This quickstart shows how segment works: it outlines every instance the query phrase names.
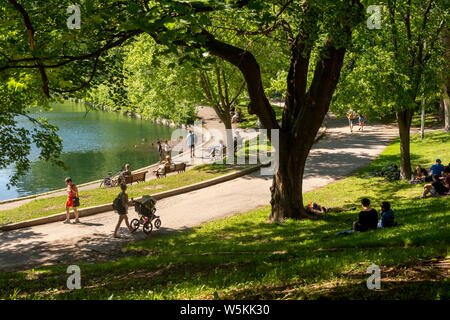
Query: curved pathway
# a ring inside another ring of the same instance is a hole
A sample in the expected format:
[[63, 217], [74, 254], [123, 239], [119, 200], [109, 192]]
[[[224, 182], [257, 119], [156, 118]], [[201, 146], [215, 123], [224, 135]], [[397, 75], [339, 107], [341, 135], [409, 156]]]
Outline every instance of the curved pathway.
[[[76, 261], [98, 261], [117, 258], [122, 255], [120, 248], [130, 241], [140, 240], [147, 237], [140, 231], [131, 235], [124, 225], [120, 230], [121, 239], [112, 239], [112, 233], [118, 218], [115, 212], [108, 212], [83, 218], [82, 224], [66, 225], [59, 222], [18, 230], [0, 233], [0, 271], [20, 270], [41, 265], [62, 263], [66, 264]], [[234, 180], [184, 194], [160, 200], [157, 204], [157, 214], [161, 216], [162, 224], [161, 230], [151, 233], [150, 238], [163, 233], [178, 231], [193, 227], [212, 220], [221, 218], [269, 204], [270, 196], [269, 188], [272, 182], [271, 177], [263, 176], [258, 172]], [[381, 125], [369, 125], [365, 131], [349, 133], [346, 119], [334, 119], [328, 122], [329, 129], [326, 137], [315, 144], [308, 158], [303, 185], [304, 193], [346, 177], [357, 169], [364, 166], [381, 153], [398, 132], [395, 126]], [[131, 207], [129, 216], [130, 220], [138, 216]]]

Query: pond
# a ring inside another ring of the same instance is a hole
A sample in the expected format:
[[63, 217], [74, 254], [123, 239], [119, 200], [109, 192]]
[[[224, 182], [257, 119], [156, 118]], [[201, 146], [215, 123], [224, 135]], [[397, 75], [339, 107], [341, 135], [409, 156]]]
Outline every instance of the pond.
[[[8, 190], [6, 186], [13, 172], [14, 168], [0, 170], [0, 201], [49, 191], [65, 187], [64, 179], [68, 176], [72, 177], [75, 184], [80, 184], [103, 178], [109, 172], [116, 172], [122, 169], [125, 163], [130, 163], [132, 170], [147, 166], [159, 160], [155, 142], [159, 139], [169, 140], [173, 130], [169, 127], [152, 123], [149, 121], [128, 117], [119, 113], [98, 111], [91, 111], [87, 113], [83, 105], [75, 103], [52, 105], [54, 111], [45, 111], [31, 116], [34, 117], [46, 117], [49, 122], [59, 128], [58, 134], [63, 139], [63, 150], [62, 159], [68, 167], [67, 171], [38, 159], [38, 151], [33, 145], [31, 153], [32, 166], [27, 174], [20, 179], [18, 185]], [[29, 121], [20, 120], [19, 126], [31, 128]]]

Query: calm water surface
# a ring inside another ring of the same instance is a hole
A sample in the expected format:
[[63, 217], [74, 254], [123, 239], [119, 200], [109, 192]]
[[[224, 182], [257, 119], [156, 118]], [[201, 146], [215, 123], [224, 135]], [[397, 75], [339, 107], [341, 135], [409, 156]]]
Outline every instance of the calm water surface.
[[[67, 103], [63, 105], [55, 105], [53, 111], [47, 111], [32, 116], [35, 117], [46, 117], [51, 124], [56, 125], [59, 129], [58, 135], [63, 139], [63, 150], [62, 159], [68, 167], [67, 171], [38, 159], [38, 150], [33, 146], [31, 153], [32, 164], [29, 172], [21, 178], [18, 185], [8, 190], [6, 186], [14, 168], [0, 170], [0, 200], [4, 200], [24, 196], [40, 193], [65, 187], [64, 179], [68, 176], [72, 177], [75, 184], [79, 184], [103, 178], [109, 171], [118, 172], [125, 163], [130, 163], [132, 170], [157, 162], [159, 158], [156, 149], [156, 139], [170, 139], [172, 129], [166, 126], [154, 124], [148, 121], [132, 118], [116, 113], [97, 111], [91, 111], [86, 115], [85, 109], [81, 104]], [[20, 120], [20, 126], [32, 128], [31, 124], [25, 120]]]

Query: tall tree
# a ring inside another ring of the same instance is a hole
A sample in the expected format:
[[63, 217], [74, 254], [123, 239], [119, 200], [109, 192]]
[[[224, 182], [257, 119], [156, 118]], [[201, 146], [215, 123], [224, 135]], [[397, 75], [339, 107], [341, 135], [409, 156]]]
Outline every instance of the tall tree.
[[[19, 52], [13, 45], [9, 54], [0, 59], [0, 72], [12, 69], [33, 69], [41, 75], [43, 91], [49, 97], [52, 86], [62, 85], [49, 72], [55, 70], [71, 72], [74, 78], [71, 88], [90, 79], [77, 77], [74, 66], [83, 65], [93, 65], [98, 57], [111, 48], [122, 45], [137, 35], [147, 33], [159, 44], [167, 46], [167, 51], [176, 52], [182, 49], [184, 53], [194, 51], [207, 52], [230, 63], [238, 68], [246, 82], [249, 99], [248, 110], [250, 114], [256, 114], [265, 128], [279, 130], [279, 167], [273, 179], [271, 206], [271, 218], [275, 220], [309, 217], [302, 205], [302, 182], [306, 160], [315, 137], [329, 108], [330, 101], [339, 78], [346, 50], [351, 42], [352, 29], [363, 20], [362, 7], [359, 0], [354, 0], [250, 1], [126, 1], [85, 1], [87, 16], [82, 19], [81, 31], [65, 30], [65, 19], [61, 17], [61, 6], [70, 5], [69, 1], [48, 0], [44, 3], [24, 2], [22, 7], [16, 0], [9, 0], [9, 5], [2, 4], [0, 8], [14, 16], [7, 21], [15, 26], [10, 35], [16, 43], [22, 44], [29, 40], [34, 43], [34, 48]], [[253, 53], [246, 47], [239, 47], [213, 32], [219, 28], [229, 30], [240, 36], [271, 37], [276, 30], [282, 30], [290, 53], [287, 81], [286, 101], [281, 124], [277, 120], [264, 90], [261, 68]], [[44, 11], [52, 18], [50, 23], [36, 13]]]
[[440, 2], [432, 0], [388, 0], [379, 4], [380, 12], [379, 28], [372, 29], [364, 28], [358, 30], [351, 52], [346, 61], [342, 79], [337, 89], [337, 93], [333, 101], [333, 107], [342, 112], [344, 108], [352, 107], [374, 117], [387, 117], [392, 116], [396, 118], [399, 131], [401, 160], [400, 164], [402, 177], [408, 179], [411, 175], [410, 140], [410, 131], [412, 119], [415, 112], [421, 109], [422, 98], [427, 108], [433, 108], [440, 91], [440, 74], [449, 72], [442, 69], [442, 49], [439, 43], [439, 36], [444, 28], [448, 23], [448, 13], [444, 1]]

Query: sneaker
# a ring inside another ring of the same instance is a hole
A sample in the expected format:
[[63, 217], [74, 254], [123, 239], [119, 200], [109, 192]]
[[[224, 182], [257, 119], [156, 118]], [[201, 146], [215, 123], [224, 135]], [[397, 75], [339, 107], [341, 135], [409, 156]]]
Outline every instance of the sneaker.
[[425, 197], [426, 196], [422, 195], [417, 198], [419, 199], [424, 199]]
[[74, 222], [74, 224], [76, 224], [80, 223], [80, 220], [78, 219], [77, 218]]
[[62, 222], [65, 224], [69, 224], [72, 222], [68, 219], [67, 219]]

